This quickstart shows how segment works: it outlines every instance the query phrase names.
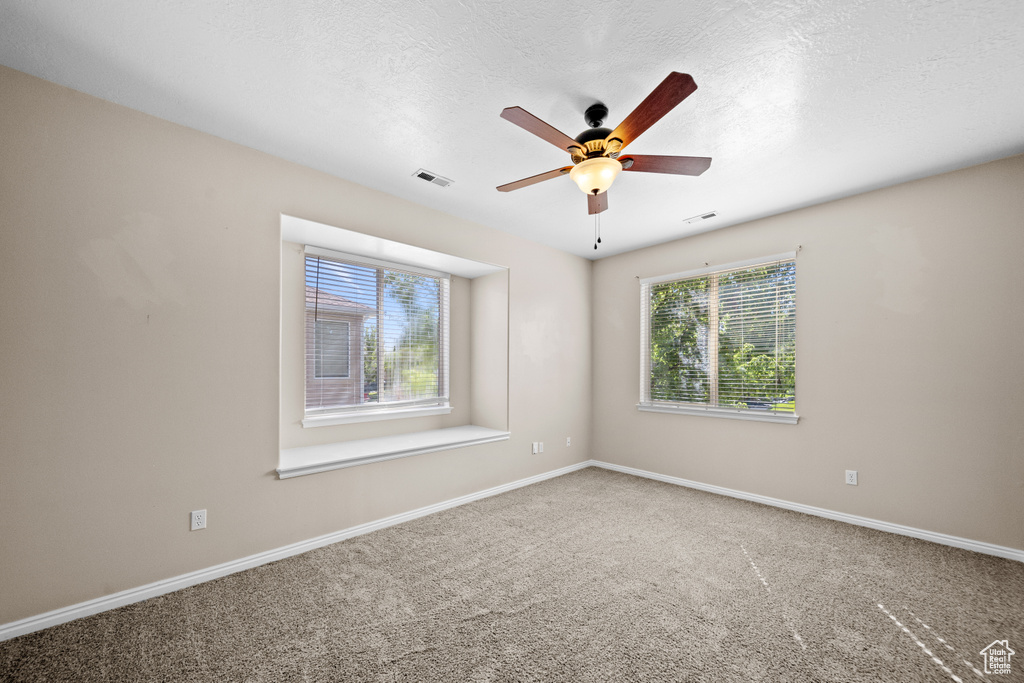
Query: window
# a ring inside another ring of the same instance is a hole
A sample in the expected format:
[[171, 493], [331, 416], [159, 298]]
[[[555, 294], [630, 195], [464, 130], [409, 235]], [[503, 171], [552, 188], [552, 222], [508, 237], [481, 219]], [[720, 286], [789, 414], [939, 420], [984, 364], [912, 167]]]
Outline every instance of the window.
[[308, 247], [305, 254], [306, 348], [305, 417], [347, 416], [353, 419], [379, 419], [384, 412], [399, 416], [422, 413], [436, 407], [448, 412], [448, 345], [449, 275]]
[[323, 378], [349, 378], [350, 322], [330, 319], [317, 319], [314, 314], [315, 337], [314, 350], [315, 362], [314, 377], [318, 379]]
[[752, 261], [641, 280], [642, 341], [640, 410], [687, 413], [796, 423], [795, 408], [795, 254], [786, 254]]

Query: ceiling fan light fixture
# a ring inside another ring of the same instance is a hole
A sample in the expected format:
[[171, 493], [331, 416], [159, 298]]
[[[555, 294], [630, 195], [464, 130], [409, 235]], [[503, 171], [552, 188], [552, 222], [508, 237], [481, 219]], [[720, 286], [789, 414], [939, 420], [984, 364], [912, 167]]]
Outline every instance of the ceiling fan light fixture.
[[572, 179], [585, 194], [598, 194], [606, 192], [622, 169], [622, 165], [618, 160], [603, 156], [587, 159], [579, 163], [571, 169], [570, 175]]

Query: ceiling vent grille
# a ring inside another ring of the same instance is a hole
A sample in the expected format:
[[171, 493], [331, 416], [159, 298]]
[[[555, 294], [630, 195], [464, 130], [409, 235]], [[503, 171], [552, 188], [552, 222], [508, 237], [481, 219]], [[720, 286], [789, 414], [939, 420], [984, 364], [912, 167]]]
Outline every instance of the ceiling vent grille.
[[412, 175], [431, 183], [443, 187], [447, 187], [453, 183], [452, 179], [445, 178], [434, 173], [421, 168], [414, 172]]
[[701, 222], [718, 216], [717, 211], [711, 211], [706, 213], [697, 215], [684, 220], [683, 222], [686, 224], [692, 224]]

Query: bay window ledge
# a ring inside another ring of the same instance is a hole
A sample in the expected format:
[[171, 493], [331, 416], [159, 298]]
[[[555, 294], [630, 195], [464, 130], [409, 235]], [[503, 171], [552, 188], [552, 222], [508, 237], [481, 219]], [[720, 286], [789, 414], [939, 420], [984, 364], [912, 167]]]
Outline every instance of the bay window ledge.
[[744, 409], [690, 405], [683, 405], [652, 403], [638, 403], [637, 407], [638, 411], [693, 415], [709, 417], [790, 424], [798, 424], [799, 415], [791, 413], [782, 413]]
[[510, 439], [510, 432], [491, 429], [474, 425], [463, 426], [319, 445], [284, 449], [280, 451], [278, 478], [283, 479], [386, 460], [413, 456], [433, 452], [506, 440]]
[[403, 408], [370, 409], [358, 410], [342, 414], [338, 413], [306, 416], [301, 423], [304, 428], [336, 425], [354, 423], [428, 416], [450, 414], [453, 409], [450, 405], [412, 406]]

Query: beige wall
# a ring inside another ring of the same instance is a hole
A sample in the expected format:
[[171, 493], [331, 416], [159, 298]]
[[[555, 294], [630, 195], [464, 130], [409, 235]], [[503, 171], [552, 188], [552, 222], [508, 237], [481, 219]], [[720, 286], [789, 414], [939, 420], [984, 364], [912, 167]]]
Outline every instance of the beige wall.
[[[0, 624], [193, 571], [578, 462], [590, 455], [590, 262], [471, 223], [0, 67], [0, 533]], [[278, 481], [280, 212], [509, 267], [509, 441], [372, 464]], [[189, 510], [208, 508], [209, 529], [188, 532]], [[546, 453], [531, 456], [530, 441], [547, 441]]]
[[[1024, 548], [1024, 353], [1020, 350], [1024, 334], [1024, 157], [1015, 157], [741, 225], [598, 261], [594, 268], [593, 446], [594, 458], [668, 475], [1015, 548]], [[639, 412], [639, 289], [637, 279], [798, 249], [797, 276], [797, 426]], [[845, 469], [859, 470], [860, 484], [855, 487], [842, 483]]]
[[504, 271], [476, 278], [471, 281], [471, 303], [472, 325], [470, 339], [471, 372], [470, 376], [471, 414], [470, 423], [493, 429], [508, 430], [508, 389], [509, 375], [508, 338], [508, 272]]

